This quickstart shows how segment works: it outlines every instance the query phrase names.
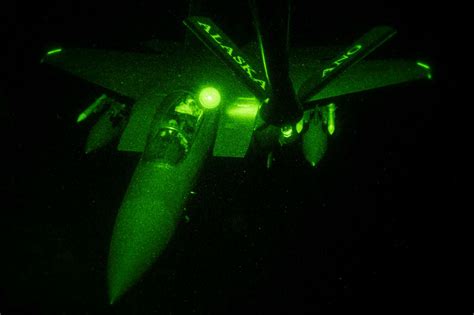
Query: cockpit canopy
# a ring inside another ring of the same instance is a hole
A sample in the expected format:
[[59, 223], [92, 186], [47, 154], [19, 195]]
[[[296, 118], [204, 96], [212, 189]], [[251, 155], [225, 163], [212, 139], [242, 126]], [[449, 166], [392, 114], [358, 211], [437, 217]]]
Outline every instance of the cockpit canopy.
[[198, 130], [203, 112], [199, 105], [194, 93], [184, 90], [179, 90], [168, 95], [160, 104], [152, 124], [143, 156], [143, 160], [149, 162], [161, 162], [170, 165], [175, 165], [181, 162], [189, 152], [196, 134]]

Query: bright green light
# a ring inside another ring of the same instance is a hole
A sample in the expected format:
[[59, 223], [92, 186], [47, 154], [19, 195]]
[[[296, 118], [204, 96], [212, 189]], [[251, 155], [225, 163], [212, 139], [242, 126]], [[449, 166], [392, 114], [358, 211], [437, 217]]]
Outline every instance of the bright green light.
[[107, 94], [102, 94], [99, 98], [94, 101], [89, 107], [81, 113], [80, 114], [77, 119], [77, 123], [79, 123], [83, 121], [93, 114], [93, 113], [97, 112], [101, 109], [104, 104], [104, 102], [107, 98]]
[[417, 61], [416, 64], [424, 69], [428, 70], [429, 71], [427, 75], [427, 77], [430, 81], [432, 79], [431, 68], [429, 65], [420, 61]]
[[296, 125], [296, 130], [298, 134], [301, 133], [302, 130], [304, 125], [304, 116]]
[[56, 49], [54, 49], [47, 52], [48, 57], [50, 55], [56, 54], [61, 52], [63, 50], [60, 48]]
[[212, 87], [207, 87], [203, 89], [202, 89], [199, 95], [199, 101], [202, 106], [203, 107], [207, 109], [211, 109], [215, 108], [220, 104], [221, 98], [220, 94], [218, 90]]
[[88, 117], [85, 113], [81, 113], [78, 117], [76, 122], [79, 123], [83, 121]]
[[228, 116], [238, 119], [254, 119], [257, 114], [260, 104], [258, 100], [254, 97], [239, 97], [233, 105], [228, 106], [226, 111]]
[[419, 60], [416, 64], [421, 67], [425, 69], [429, 70], [431, 69], [429, 65], [420, 61]]
[[328, 130], [330, 135], [332, 135], [336, 129], [336, 124], [335, 126], [333, 122], [332, 124], [330, 123], [329, 122]]
[[333, 123], [329, 123], [328, 127], [328, 131], [331, 136], [334, 132], [335, 130], [335, 124]]
[[336, 107], [334, 103], [332, 103], [328, 105], [328, 131], [331, 136], [334, 133], [335, 129], [335, 113]]
[[291, 137], [293, 133], [293, 129], [291, 125], [286, 125], [288, 126], [285, 126], [281, 128], [281, 132], [284, 138], [289, 138]]
[[231, 107], [227, 110], [227, 114], [232, 117], [237, 118], [254, 118], [256, 115], [258, 111], [258, 105], [252, 104], [238, 104], [235, 106]]

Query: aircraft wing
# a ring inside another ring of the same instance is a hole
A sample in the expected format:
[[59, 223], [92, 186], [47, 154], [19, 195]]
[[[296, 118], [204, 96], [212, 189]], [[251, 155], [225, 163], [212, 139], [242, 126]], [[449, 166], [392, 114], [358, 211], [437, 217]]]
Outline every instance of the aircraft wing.
[[[401, 59], [369, 60], [363, 60], [346, 70], [341, 76], [330, 83], [308, 101], [312, 101], [326, 99], [383, 87], [421, 79], [431, 78], [431, 72], [429, 67], [423, 66], [412, 60]], [[321, 46], [317, 47], [295, 47], [290, 49], [290, 76], [294, 86], [295, 92], [299, 90], [304, 81], [316, 74], [320, 74], [330, 60], [339, 55], [340, 51], [345, 46]], [[255, 42], [251, 42], [242, 49], [247, 55], [252, 56], [251, 62], [257, 66], [261, 64], [260, 54], [258, 50], [258, 46]]]
[[[395, 59], [391, 60], [375, 60], [363, 61], [349, 69], [338, 78], [329, 84], [322, 90], [308, 100], [313, 101], [326, 99], [402, 83], [431, 77], [429, 70], [419, 65], [414, 61]], [[258, 108], [254, 100], [242, 98], [239, 102], [231, 105], [223, 112], [219, 124], [219, 128], [214, 149], [214, 156], [227, 157], [244, 157], [254, 129]], [[311, 75], [322, 72], [322, 62], [314, 60], [310, 63], [298, 64], [294, 63], [290, 65], [292, 81], [297, 91], [303, 82]]]
[[[330, 83], [307, 101], [313, 101], [326, 99], [383, 87], [421, 79], [431, 78], [430, 70], [428, 66], [411, 60], [394, 59], [390, 60], [364, 60], [348, 69], [338, 78]], [[230, 104], [222, 113], [213, 154], [222, 157], [244, 157], [247, 151], [254, 128], [258, 110], [257, 99], [241, 98], [234, 104]], [[310, 77], [322, 72], [328, 62], [338, 55], [341, 47], [309, 47], [292, 49], [290, 57], [290, 75], [296, 91]], [[261, 64], [257, 43], [250, 43], [242, 49], [249, 57], [249, 62], [256, 67]]]
[[90, 82], [136, 100], [148, 91], [151, 87], [162, 86], [162, 90], [165, 91], [169, 88], [169, 77], [176, 74], [176, 68], [182, 59], [182, 50], [178, 48], [183, 45], [178, 43], [165, 42], [161, 46], [155, 42], [155, 49], [156, 53], [152, 54], [92, 49], [65, 49], [59, 52], [46, 55], [41, 62], [54, 66]]
[[[154, 41], [153, 45], [148, 46], [156, 53], [149, 54], [87, 49], [70, 49], [45, 56], [43, 61], [105, 88], [137, 100], [126, 128], [121, 137], [118, 149], [124, 151], [142, 152], [145, 145], [147, 132], [158, 102], [173, 88], [199, 84], [211, 84], [220, 88], [222, 93], [232, 99], [237, 99], [236, 104], [227, 104], [227, 108], [222, 111], [214, 151], [214, 156], [233, 157], [244, 157], [254, 129], [259, 104], [254, 90], [261, 92], [256, 84], [246, 84], [242, 78], [249, 80], [246, 76], [230, 70], [228, 65], [202, 50], [193, 51], [185, 50], [183, 44]], [[430, 77], [429, 68], [421, 66], [414, 61], [402, 60], [370, 60], [360, 62], [347, 70], [338, 78], [331, 82], [309, 100], [320, 100]], [[290, 52], [290, 73], [296, 92], [308, 78], [321, 73], [326, 65], [340, 52], [340, 47], [310, 47], [306, 48], [293, 48]], [[255, 68], [256, 73], [261, 72], [260, 56], [256, 43], [251, 43], [242, 49], [248, 58], [248, 64]]]
[[[383, 87], [396, 84], [399, 84], [411, 81], [430, 78], [431, 74], [429, 69], [418, 65], [416, 61], [399, 59], [390, 59], [388, 60], [370, 60], [362, 61], [346, 71], [338, 78], [331, 82], [318, 93], [308, 100], [312, 101], [320, 100]], [[321, 62], [312, 62], [314, 63], [294, 64], [291, 65], [291, 76], [295, 89], [298, 90], [304, 81], [310, 76], [321, 72], [323, 68]]]
[[222, 62], [211, 55], [202, 47], [184, 50], [183, 44], [174, 42], [166, 42], [152, 41], [145, 45], [155, 52], [151, 54], [93, 49], [66, 49], [46, 55], [42, 62], [70, 73], [85, 80], [107, 89], [136, 100], [126, 127], [123, 132], [118, 145], [118, 151], [142, 152], [145, 146], [147, 133], [155, 112], [156, 107], [169, 91], [178, 88], [185, 88], [191, 85], [211, 85], [219, 87], [225, 95], [231, 98], [235, 96], [252, 97], [252, 93], [235, 76]]

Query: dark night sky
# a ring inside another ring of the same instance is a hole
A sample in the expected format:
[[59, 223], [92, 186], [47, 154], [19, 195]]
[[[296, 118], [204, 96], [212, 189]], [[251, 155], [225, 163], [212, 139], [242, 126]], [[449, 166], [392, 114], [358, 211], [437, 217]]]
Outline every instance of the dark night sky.
[[[325, 157], [314, 171], [304, 164], [295, 152], [290, 152], [270, 171], [265, 170], [261, 160], [234, 161], [210, 159], [187, 207], [191, 221], [180, 225], [167, 251], [142, 281], [115, 308], [107, 305], [105, 278], [107, 250], [116, 213], [137, 160], [136, 156], [116, 153], [112, 148], [87, 157], [81, 151], [87, 135], [87, 127], [73, 124], [78, 111], [102, 93], [99, 88], [38, 63], [43, 52], [56, 45], [67, 47], [91, 47], [133, 50], [149, 38], [178, 38], [185, 33], [180, 21], [186, 14], [186, 1], [114, 3], [49, 1], [35, 3], [17, 2], [6, 9], [6, 27], [9, 37], [3, 69], [7, 69], [6, 91], [2, 91], [2, 120], [7, 128], [8, 155], [4, 173], [10, 206], [1, 209], [6, 232], [0, 293], [0, 314], [243, 314], [254, 310], [276, 314], [280, 311], [295, 314], [315, 312], [333, 314], [359, 312], [384, 314], [426, 310], [429, 293], [434, 289], [431, 270], [425, 268], [427, 247], [420, 240], [433, 207], [434, 167], [433, 108], [440, 103], [439, 76], [444, 69], [439, 65], [441, 33], [431, 22], [436, 12], [425, 7], [398, 3], [361, 6], [326, 5], [319, 10], [309, 9], [305, 1], [295, 1], [291, 38], [295, 44], [313, 44], [348, 43], [376, 24], [389, 24], [399, 29], [398, 36], [376, 53], [377, 57], [401, 57], [418, 58], [433, 64], [435, 79], [431, 82], [417, 83], [354, 95], [338, 101], [338, 130]], [[202, 11], [239, 43], [254, 37], [245, 2], [211, 1]]]

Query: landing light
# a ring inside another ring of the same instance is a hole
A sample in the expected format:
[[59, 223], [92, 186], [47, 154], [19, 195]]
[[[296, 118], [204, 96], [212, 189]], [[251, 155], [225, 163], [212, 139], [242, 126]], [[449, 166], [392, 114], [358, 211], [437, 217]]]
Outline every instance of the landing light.
[[207, 109], [211, 109], [215, 108], [219, 105], [221, 101], [221, 97], [219, 91], [216, 89], [212, 87], [207, 87], [203, 89], [202, 89], [200, 93], [199, 94], [199, 101], [203, 108]]

